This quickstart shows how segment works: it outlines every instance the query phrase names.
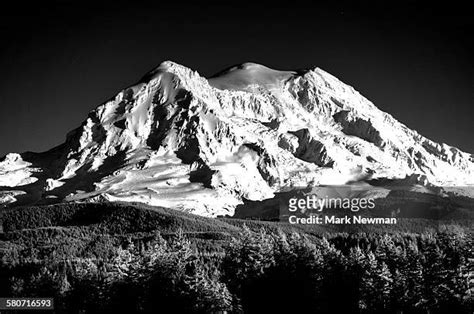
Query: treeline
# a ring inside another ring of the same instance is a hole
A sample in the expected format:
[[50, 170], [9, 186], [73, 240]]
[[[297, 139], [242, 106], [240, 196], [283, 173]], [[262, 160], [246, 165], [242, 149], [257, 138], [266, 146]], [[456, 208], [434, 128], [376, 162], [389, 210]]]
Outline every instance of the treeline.
[[48, 206], [26, 206], [0, 211], [0, 220], [4, 233], [13, 233], [28, 229], [33, 229], [53, 227], [83, 227], [90, 232], [113, 234], [120, 234], [142, 232], [151, 232], [158, 229], [164, 233], [170, 232], [174, 233], [179, 229], [196, 232], [213, 231], [238, 231], [238, 229], [224, 222], [161, 207], [153, 207], [140, 204], [128, 203], [62, 203]]
[[0, 295], [5, 296], [54, 296], [57, 312], [133, 312], [214, 313], [221, 312], [242, 313], [279, 312], [358, 313], [473, 313], [473, 301], [469, 288], [468, 276], [470, 264], [471, 237], [460, 230], [442, 230], [436, 233], [412, 234], [336, 234], [326, 237], [309, 236], [296, 233], [272, 232], [262, 228], [257, 230], [244, 227], [242, 232], [226, 245], [212, 252], [199, 250], [182, 231], [165, 239], [158, 231], [146, 237], [102, 237], [87, 248], [88, 254], [81, 257], [54, 253], [54, 246], [46, 258], [24, 258], [25, 254], [12, 247], [2, 253], [0, 269]]

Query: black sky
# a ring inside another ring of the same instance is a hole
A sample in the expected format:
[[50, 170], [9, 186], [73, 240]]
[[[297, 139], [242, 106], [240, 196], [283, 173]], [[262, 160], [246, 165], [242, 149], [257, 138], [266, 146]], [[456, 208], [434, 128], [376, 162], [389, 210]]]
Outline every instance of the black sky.
[[177, 1], [165, 4], [159, 1], [39, 1], [35, 5], [22, 2], [2, 8], [0, 15], [0, 156], [10, 152], [43, 151], [63, 142], [67, 132], [78, 126], [92, 109], [138, 79], [164, 60], [172, 60], [192, 68], [207, 77], [231, 65], [248, 61], [260, 63], [276, 69], [295, 69], [319, 66], [355, 88], [379, 107], [410, 127], [435, 141], [444, 142], [474, 153], [474, 36], [474, 19], [470, 9], [446, 2], [435, 7], [426, 3], [407, 1], [388, 6], [381, 4], [386, 1], [369, 1], [332, 4], [302, 3], [290, 1], [283, 5], [254, 3], [250, 5], [227, 1], [187, 4]]

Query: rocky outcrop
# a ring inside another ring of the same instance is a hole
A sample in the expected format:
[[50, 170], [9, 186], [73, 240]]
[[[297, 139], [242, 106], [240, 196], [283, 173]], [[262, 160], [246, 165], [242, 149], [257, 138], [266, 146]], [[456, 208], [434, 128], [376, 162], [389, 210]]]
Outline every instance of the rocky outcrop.
[[328, 156], [328, 152], [324, 144], [311, 136], [309, 129], [305, 128], [300, 130], [282, 134], [278, 142], [279, 147], [289, 151], [296, 157], [306, 162], [313, 163], [321, 167], [332, 167], [334, 163], [334, 160]]
[[370, 121], [359, 118], [352, 115], [350, 111], [340, 111], [333, 115], [334, 120], [341, 125], [343, 133], [350, 136], [355, 136], [360, 138], [363, 140], [370, 142], [382, 149], [385, 144], [381, 136], [379, 131], [374, 127]]

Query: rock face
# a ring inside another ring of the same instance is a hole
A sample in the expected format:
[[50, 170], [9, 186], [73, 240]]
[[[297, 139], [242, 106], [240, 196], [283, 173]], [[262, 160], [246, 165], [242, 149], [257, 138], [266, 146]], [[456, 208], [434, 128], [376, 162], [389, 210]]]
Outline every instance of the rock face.
[[289, 151], [296, 157], [304, 161], [315, 164], [322, 167], [331, 167], [334, 163], [331, 157], [328, 156], [327, 150], [323, 143], [314, 138], [311, 134], [309, 129], [306, 128], [280, 135], [279, 146], [280, 147]]
[[68, 134], [65, 143], [47, 152], [39, 153], [9, 154], [0, 160], [0, 203], [13, 205], [67, 201], [134, 201], [174, 208], [207, 216], [232, 214], [236, 206], [244, 200], [261, 200], [270, 198], [279, 191], [319, 184], [342, 184], [363, 178], [392, 179], [422, 176], [423, 180], [435, 185], [474, 185], [474, 156], [447, 145], [434, 143], [408, 128], [377, 108], [355, 90], [319, 68], [302, 71], [277, 71], [258, 64], [247, 63], [227, 70], [209, 79], [181, 65], [171, 62], [164, 62], [148, 74], [138, 83], [124, 90], [91, 112], [81, 126]]

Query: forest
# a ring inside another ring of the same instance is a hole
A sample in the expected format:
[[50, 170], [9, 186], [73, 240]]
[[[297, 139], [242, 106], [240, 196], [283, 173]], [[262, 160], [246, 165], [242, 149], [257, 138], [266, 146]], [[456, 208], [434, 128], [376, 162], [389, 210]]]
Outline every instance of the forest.
[[303, 230], [275, 223], [229, 219], [210, 219], [165, 209], [150, 208], [139, 205], [107, 204], [62, 204], [50, 206], [29, 207], [1, 212], [2, 231], [0, 235], [0, 296], [54, 297], [56, 313], [110, 313], [120, 311], [132, 313], [166, 312], [181, 313], [256, 313], [278, 311], [330, 313], [339, 312], [350, 313], [472, 313], [474, 306], [472, 292], [473, 251], [472, 231], [469, 226], [447, 221], [418, 232], [399, 230], [383, 230], [353, 233], [324, 230]]

